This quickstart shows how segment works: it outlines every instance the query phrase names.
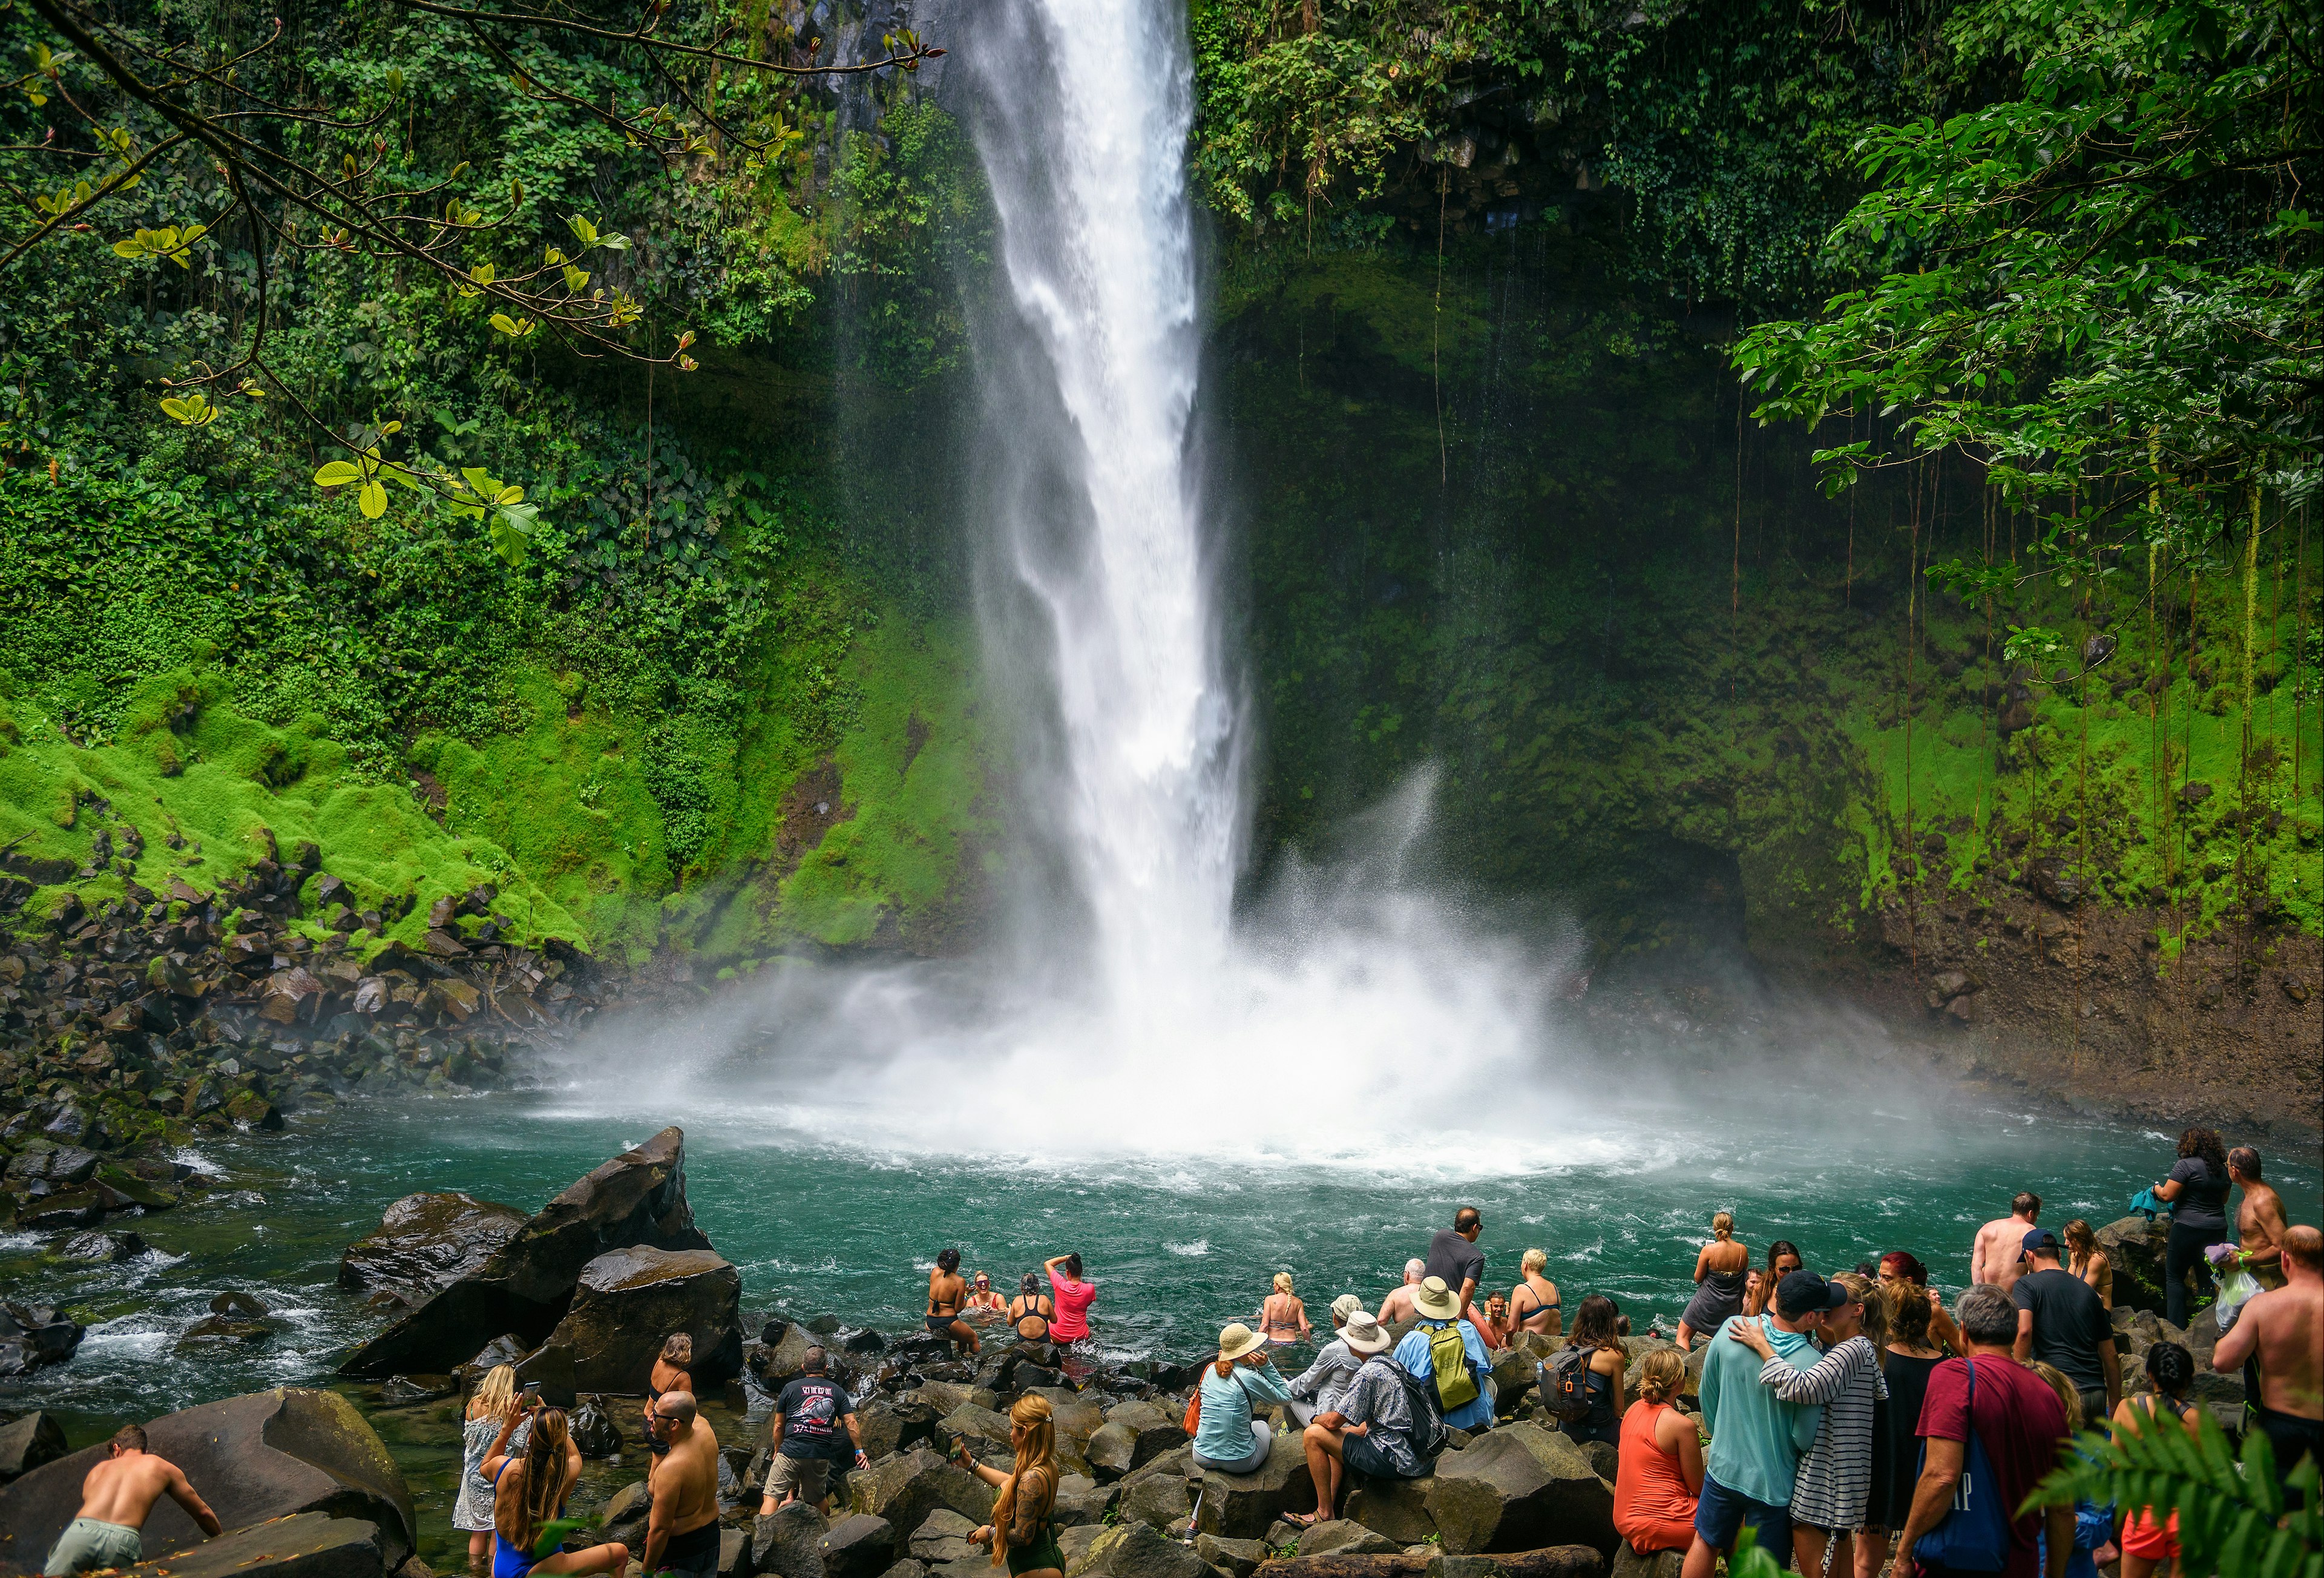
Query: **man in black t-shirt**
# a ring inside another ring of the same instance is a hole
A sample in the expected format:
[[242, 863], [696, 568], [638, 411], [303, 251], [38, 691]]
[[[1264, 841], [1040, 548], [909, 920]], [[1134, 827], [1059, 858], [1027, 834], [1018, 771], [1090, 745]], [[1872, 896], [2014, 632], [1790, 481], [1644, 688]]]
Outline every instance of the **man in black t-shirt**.
[[830, 1462], [852, 1460], [857, 1469], [868, 1468], [853, 1405], [844, 1389], [826, 1377], [827, 1356], [821, 1347], [811, 1347], [802, 1360], [802, 1374], [786, 1385], [778, 1398], [770, 1428], [779, 1444], [767, 1474], [761, 1516], [771, 1516], [780, 1505], [799, 1498], [821, 1509], [827, 1499], [826, 1477]]
[[1440, 1277], [1447, 1288], [1459, 1292], [1461, 1318], [1467, 1318], [1471, 1297], [1483, 1283], [1485, 1273], [1485, 1254], [1475, 1246], [1482, 1226], [1480, 1214], [1474, 1207], [1463, 1207], [1457, 1213], [1452, 1229], [1437, 1231], [1433, 1237], [1423, 1276]]
[[2052, 1365], [2067, 1377], [2080, 1395], [2085, 1424], [2101, 1429], [2121, 1398], [2120, 1365], [2110, 1318], [2097, 1293], [2079, 1277], [2061, 1268], [2060, 1241], [2049, 1229], [2036, 1229], [2024, 1236], [2022, 1247], [2025, 1268], [2010, 1292], [2019, 1312], [2014, 1354], [2022, 1362], [2033, 1358]]

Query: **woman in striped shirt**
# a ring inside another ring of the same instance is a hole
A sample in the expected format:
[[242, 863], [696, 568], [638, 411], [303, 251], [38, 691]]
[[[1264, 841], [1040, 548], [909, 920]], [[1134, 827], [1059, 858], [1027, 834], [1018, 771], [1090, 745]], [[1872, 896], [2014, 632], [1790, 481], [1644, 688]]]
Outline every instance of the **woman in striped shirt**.
[[1879, 1353], [1885, 1339], [1885, 1310], [1868, 1278], [1845, 1272], [1831, 1279], [1848, 1290], [1849, 1302], [1832, 1310], [1822, 1324], [1828, 1350], [1817, 1365], [1802, 1371], [1777, 1357], [1755, 1322], [1732, 1322], [1728, 1329], [1761, 1352], [1765, 1364], [1759, 1379], [1786, 1402], [1823, 1406], [1817, 1439], [1799, 1463], [1791, 1509], [1794, 1553], [1803, 1574], [1854, 1572], [1853, 1536], [1865, 1526], [1871, 1485], [1875, 1407], [1886, 1394]]

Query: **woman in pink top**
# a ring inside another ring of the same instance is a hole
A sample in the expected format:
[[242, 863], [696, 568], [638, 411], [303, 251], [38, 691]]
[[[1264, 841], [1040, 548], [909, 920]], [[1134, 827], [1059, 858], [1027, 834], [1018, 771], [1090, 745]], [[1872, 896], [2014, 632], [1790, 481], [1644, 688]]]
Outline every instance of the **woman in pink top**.
[[1077, 1252], [1047, 1260], [1044, 1268], [1053, 1287], [1055, 1309], [1050, 1329], [1052, 1341], [1069, 1343], [1089, 1336], [1090, 1331], [1085, 1313], [1098, 1293], [1093, 1282], [1083, 1280], [1083, 1263]]

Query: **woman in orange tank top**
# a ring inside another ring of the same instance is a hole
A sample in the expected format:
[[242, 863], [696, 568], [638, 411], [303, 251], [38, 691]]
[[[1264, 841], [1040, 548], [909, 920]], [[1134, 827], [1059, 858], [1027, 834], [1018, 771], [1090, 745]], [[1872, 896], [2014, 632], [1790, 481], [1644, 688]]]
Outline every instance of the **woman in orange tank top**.
[[1686, 1550], [1694, 1539], [1693, 1521], [1705, 1472], [1695, 1419], [1671, 1406], [1685, 1383], [1684, 1357], [1674, 1348], [1649, 1355], [1643, 1362], [1639, 1398], [1623, 1416], [1613, 1515], [1614, 1525], [1634, 1551], [1643, 1555], [1665, 1550]]

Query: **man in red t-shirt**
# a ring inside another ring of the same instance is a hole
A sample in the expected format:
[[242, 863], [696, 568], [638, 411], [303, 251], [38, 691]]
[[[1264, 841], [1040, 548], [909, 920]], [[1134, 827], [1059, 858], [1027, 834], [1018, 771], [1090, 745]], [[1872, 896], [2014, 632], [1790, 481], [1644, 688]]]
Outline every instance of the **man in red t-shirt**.
[[1070, 1343], [1089, 1336], [1090, 1330], [1085, 1314], [1098, 1293], [1093, 1282], [1083, 1280], [1083, 1262], [1077, 1252], [1047, 1260], [1044, 1266], [1053, 1289], [1055, 1310], [1050, 1327], [1050, 1338], [1058, 1343]]
[[[1970, 1486], [1971, 1494], [1990, 1495], [2005, 1509], [2016, 1509], [2053, 1467], [2068, 1429], [2063, 1407], [2050, 1387], [2013, 1358], [2018, 1312], [2009, 1294], [1987, 1283], [1965, 1291], [1954, 1308], [1970, 1354], [1939, 1364], [1929, 1378], [1918, 1429], [1925, 1451], [1923, 1467], [1898, 1551], [1896, 1578], [1951, 1578], [1954, 1570], [1914, 1557], [1914, 1544], [1942, 1523], [1953, 1505], [1972, 1426], [1990, 1463], [1993, 1486]], [[2073, 1549], [2074, 1513], [2070, 1504], [2031, 1511], [2010, 1521], [2010, 1544], [2000, 1578], [2036, 1578], [2042, 1567], [2035, 1543], [2046, 1524], [2046, 1578], [2062, 1578]], [[1969, 1417], [1969, 1366], [1975, 1365], [1974, 1420]]]

